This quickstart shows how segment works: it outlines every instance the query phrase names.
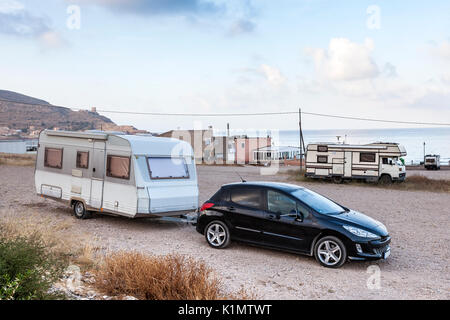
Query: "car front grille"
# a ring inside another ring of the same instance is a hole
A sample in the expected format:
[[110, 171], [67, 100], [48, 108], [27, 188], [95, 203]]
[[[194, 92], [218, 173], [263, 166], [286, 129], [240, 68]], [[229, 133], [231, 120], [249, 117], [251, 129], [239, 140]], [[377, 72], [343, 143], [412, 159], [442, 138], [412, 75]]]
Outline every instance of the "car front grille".
[[386, 252], [389, 248], [389, 245], [386, 245], [378, 248], [374, 248], [373, 250], [375, 254], [382, 254]]

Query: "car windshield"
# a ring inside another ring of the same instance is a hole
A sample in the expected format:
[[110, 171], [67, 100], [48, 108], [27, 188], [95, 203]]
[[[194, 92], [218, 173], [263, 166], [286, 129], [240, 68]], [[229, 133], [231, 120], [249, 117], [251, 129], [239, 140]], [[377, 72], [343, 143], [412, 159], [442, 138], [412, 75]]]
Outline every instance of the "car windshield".
[[339, 214], [345, 212], [345, 208], [342, 207], [330, 200], [325, 197], [310, 190], [304, 189], [298, 189], [290, 194], [297, 198], [316, 211], [323, 214], [331, 214], [329, 215]]

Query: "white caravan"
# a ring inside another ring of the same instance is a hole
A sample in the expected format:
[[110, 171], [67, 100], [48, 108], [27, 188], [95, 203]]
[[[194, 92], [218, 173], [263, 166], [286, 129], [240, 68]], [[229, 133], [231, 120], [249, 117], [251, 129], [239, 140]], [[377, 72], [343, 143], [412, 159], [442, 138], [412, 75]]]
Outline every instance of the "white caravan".
[[337, 182], [353, 179], [361, 179], [369, 181], [379, 181], [382, 183], [389, 183], [393, 181], [403, 181], [406, 177], [406, 172], [404, 164], [398, 158], [407, 155], [406, 151], [404, 147], [396, 143], [389, 143], [377, 142], [364, 145], [335, 144], [331, 143], [318, 143], [308, 144], [306, 158], [306, 176], [314, 178], [330, 178]]
[[91, 212], [95, 211], [130, 217], [147, 217], [180, 216], [185, 213], [198, 209], [198, 188], [196, 168], [192, 148], [188, 143], [175, 139], [144, 136], [124, 135], [119, 133], [54, 131], [45, 130], [40, 133], [37, 154], [35, 174], [35, 186], [37, 194], [47, 198], [65, 202], [73, 208], [75, 216], [82, 219], [89, 217]]
[[426, 155], [425, 158], [424, 163], [424, 167], [428, 170], [439, 170], [440, 168], [440, 155]]

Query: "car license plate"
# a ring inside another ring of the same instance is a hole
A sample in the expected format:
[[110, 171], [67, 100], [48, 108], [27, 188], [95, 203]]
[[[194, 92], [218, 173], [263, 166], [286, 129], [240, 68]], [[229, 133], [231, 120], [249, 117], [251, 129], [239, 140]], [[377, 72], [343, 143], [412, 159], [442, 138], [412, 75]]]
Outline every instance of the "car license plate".
[[383, 259], [387, 259], [390, 255], [390, 248], [386, 248], [388, 249], [384, 252], [383, 257]]

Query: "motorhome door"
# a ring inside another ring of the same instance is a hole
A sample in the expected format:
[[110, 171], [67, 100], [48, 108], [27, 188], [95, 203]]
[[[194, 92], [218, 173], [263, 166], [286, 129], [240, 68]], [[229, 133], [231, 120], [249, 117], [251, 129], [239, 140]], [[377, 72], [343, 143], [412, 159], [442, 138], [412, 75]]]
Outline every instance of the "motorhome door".
[[105, 142], [101, 141], [93, 141], [93, 160], [91, 186], [91, 207], [99, 209], [102, 207], [103, 191], [104, 178], [105, 170]]
[[344, 169], [344, 177], [351, 177], [352, 175], [352, 152], [347, 151], [345, 152]]

